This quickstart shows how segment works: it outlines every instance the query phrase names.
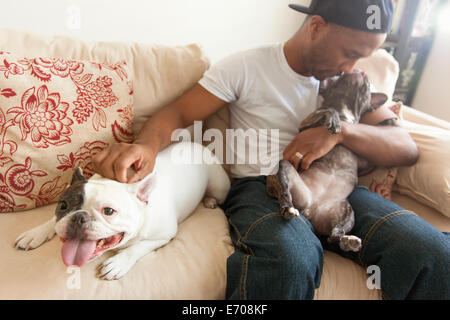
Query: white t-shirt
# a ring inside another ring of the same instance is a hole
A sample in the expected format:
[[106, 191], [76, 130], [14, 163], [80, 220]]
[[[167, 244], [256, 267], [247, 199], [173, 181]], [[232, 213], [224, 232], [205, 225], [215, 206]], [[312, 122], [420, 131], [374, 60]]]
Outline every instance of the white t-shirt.
[[[278, 163], [283, 157], [283, 151], [292, 141], [297, 134], [301, 121], [315, 109], [318, 103], [319, 81], [312, 77], [304, 77], [297, 73], [288, 65], [284, 52], [284, 42], [273, 45], [265, 46], [231, 55], [211, 67], [204, 75], [199, 84], [215, 96], [229, 104], [231, 128], [236, 130], [227, 132], [226, 145], [236, 159], [223, 159], [232, 164], [231, 175], [237, 179], [242, 177], [274, 174], [278, 168]], [[242, 142], [240, 148], [238, 140]]]

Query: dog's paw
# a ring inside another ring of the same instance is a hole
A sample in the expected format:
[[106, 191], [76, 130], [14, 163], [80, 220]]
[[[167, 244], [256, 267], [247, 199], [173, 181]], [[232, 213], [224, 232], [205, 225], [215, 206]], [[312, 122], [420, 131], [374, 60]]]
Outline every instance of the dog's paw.
[[342, 130], [341, 127], [340, 123], [338, 123], [330, 121], [331, 122], [327, 122], [326, 125], [327, 130], [332, 134], [336, 134], [341, 133]]
[[296, 208], [292, 207], [283, 207], [280, 209], [280, 213], [285, 219], [289, 220], [294, 218], [300, 216], [300, 214], [298, 210]]
[[213, 209], [217, 208], [218, 204], [216, 199], [211, 197], [205, 197], [203, 201], [204, 206], [207, 208]]
[[117, 280], [121, 278], [132, 268], [135, 263], [135, 261], [131, 259], [124, 253], [119, 253], [106, 260], [99, 266], [98, 273], [98, 278], [105, 280]]
[[344, 251], [349, 251], [358, 252], [361, 248], [361, 239], [355, 236], [347, 235], [343, 236], [339, 239], [339, 247]]
[[53, 238], [55, 234], [54, 228], [45, 224], [40, 226], [39, 226], [21, 234], [17, 238], [14, 245], [17, 250], [26, 250], [26, 251], [34, 249], [40, 246], [47, 241]]

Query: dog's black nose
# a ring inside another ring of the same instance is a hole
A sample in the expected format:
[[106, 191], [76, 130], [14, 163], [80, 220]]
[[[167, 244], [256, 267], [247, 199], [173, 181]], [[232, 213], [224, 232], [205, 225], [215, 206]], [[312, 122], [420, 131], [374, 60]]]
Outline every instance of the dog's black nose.
[[73, 217], [72, 218], [72, 222], [77, 225], [80, 226], [81, 226], [90, 220], [90, 218], [89, 214], [85, 211], [82, 211], [75, 213]]

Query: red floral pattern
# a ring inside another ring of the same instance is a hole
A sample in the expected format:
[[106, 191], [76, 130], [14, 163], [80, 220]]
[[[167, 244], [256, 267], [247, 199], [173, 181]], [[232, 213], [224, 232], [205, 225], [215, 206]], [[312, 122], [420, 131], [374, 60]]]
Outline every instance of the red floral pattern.
[[83, 174], [88, 178], [94, 174], [93, 165], [91, 161], [92, 156], [105, 149], [109, 144], [99, 141], [95, 141], [93, 142], [87, 142], [74, 153], [72, 151], [68, 156], [62, 154], [57, 156], [57, 159], [60, 164], [57, 169], [64, 171], [71, 169], [75, 170], [78, 166], [79, 167], [83, 168]]
[[17, 94], [10, 88], [6, 88], [4, 89], [0, 89], [0, 95], [1, 95], [7, 98], [15, 96]]
[[24, 73], [24, 68], [15, 63], [9, 63], [5, 58], [3, 61], [3, 65], [0, 65], [0, 71], [3, 71], [4, 73], [5, 78], [8, 79], [9, 77], [9, 75], [23, 75]]
[[12, 193], [16, 195], [27, 195], [34, 187], [34, 183], [33, 176], [42, 177], [49, 175], [45, 171], [41, 170], [31, 170], [32, 160], [28, 157], [27, 157], [24, 165], [18, 164], [12, 166], [5, 172], [4, 180]]
[[379, 193], [381, 196], [385, 198], [390, 200], [391, 198], [392, 187], [396, 177], [397, 173], [397, 168], [393, 169], [388, 170], [386, 175], [383, 180], [379, 181], [373, 178], [368, 188], [373, 192]]
[[8, 110], [8, 114], [16, 114], [14, 118], [15, 123], [19, 124], [22, 135], [22, 140], [26, 140], [29, 134], [35, 147], [42, 148], [47, 148], [49, 144], [58, 145], [62, 145], [71, 142], [70, 135], [72, 135], [72, 129], [69, 127], [73, 124], [73, 120], [67, 117], [67, 109], [70, 107], [68, 103], [60, 101], [60, 96], [57, 92], [49, 94], [46, 84], [36, 90], [34, 86], [27, 90], [22, 97], [21, 101], [22, 107], [12, 108]]
[[73, 171], [80, 166], [87, 178], [94, 174], [92, 156], [109, 146], [113, 142], [129, 142], [133, 139], [132, 82], [128, 75], [126, 63], [100, 63], [77, 61], [59, 58], [30, 58], [16, 59], [9, 52], [0, 50], [0, 212], [12, 212], [40, 206], [56, 201], [59, 196], [69, 184]]
[[59, 196], [67, 187], [69, 183], [67, 182], [63, 183], [63, 182], [60, 183], [61, 178], [62, 177], [58, 176], [52, 180], [45, 182], [41, 187], [38, 194], [30, 194], [26, 196], [30, 199], [34, 201], [36, 207], [42, 206], [48, 204], [52, 202], [52, 200], [56, 200]]

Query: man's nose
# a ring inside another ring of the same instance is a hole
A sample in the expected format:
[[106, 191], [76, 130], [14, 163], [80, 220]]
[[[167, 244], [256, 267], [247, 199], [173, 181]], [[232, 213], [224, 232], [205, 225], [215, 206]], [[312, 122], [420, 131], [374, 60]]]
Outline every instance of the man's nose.
[[[364, 70], [357, 68], [353, 68], [350, 73], [358, 73], [362, 75], [364, 77], [366, 74]], [[347, 72], [346, 74], [348, 74]]]
[[354, 68], [357, 62], [357, 60], [355, 60], [353, 61], [348, 63], [344, 65], [341, 69], [341, 70], [344, 74], [348, 74], [354, 72], [355, 72], [355, 68]]

